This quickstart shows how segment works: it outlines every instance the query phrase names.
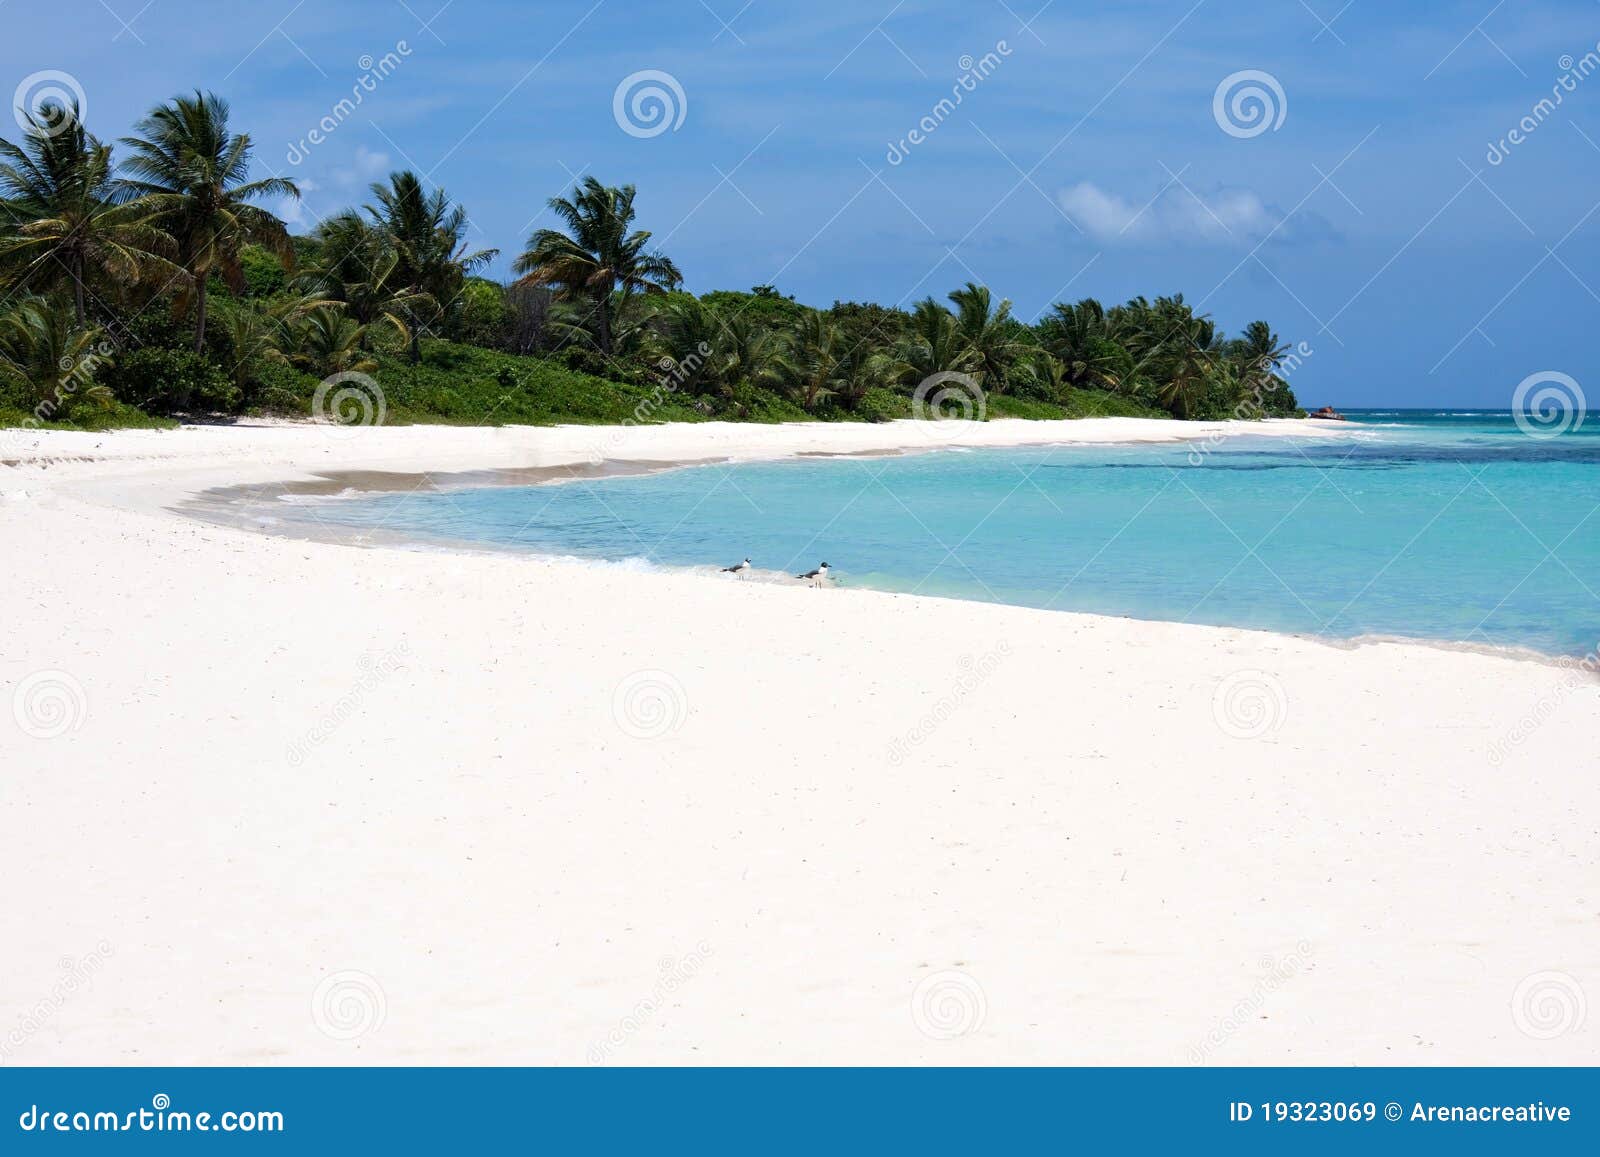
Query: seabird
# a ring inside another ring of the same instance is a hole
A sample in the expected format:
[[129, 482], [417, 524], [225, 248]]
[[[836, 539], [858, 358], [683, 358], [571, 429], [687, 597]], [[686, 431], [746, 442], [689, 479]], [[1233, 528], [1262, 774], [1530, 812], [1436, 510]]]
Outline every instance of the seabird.
[[751, 560], [747, 557], [741, 562], [729, 567], [722, 568], [722, 573], [731, 573], [738, 574], [751, 568]]
[[815, 570], [795, 576], [810, 581], [811, 585], [819, 587], [824, 585], [830, 566], [824, 561]]

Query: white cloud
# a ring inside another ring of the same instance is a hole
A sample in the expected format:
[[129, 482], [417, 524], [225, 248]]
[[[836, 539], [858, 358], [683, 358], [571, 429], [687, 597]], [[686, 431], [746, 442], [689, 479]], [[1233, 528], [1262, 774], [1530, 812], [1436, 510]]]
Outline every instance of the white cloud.
[[336, 184], [347, 187], [358, 184], [364, 184], [386, 175], [390, 167], [390, 158], [388, 154], [370, 150], [364, 145], [357, 145], [351, 165], [337, 170], [333, 173], [333, 179]]
[[1201, 194], [1174, 182], [1167, 185], [1154, 198], [1136, 202], [1107, 191], [1088, 181], [1064, 189], [1059, 198], [1064, 211], [1093, 239], [1106, 243], [1147, 241], [1186, 242], [1204, 244], [1259, 240], [1283, 220], [1281, 213], [1265, 204], [1256, 192], [1243, 188], [1223, 189]]

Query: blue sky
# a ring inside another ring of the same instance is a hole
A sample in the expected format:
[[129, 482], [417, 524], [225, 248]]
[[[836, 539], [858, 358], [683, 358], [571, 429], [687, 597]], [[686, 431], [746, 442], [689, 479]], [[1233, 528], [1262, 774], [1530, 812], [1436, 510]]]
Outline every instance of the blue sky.
[[[364, 197], [367, 183], [398, 167], [416, 167], [469, 209], [476, 244], [501, 247], [500, 274], [576, 173], [637, 184], [642, 225], [654, 230], [696, 291], [770, 283], [812, 305], [847, 299], [906, 302], [980, 279], [1030, 319], [1055, 300], [1182, 292], [1232, 332], [1258, 316], [1311, 351], [1291, 379], [1306, 404], [1503, 406], [1524, 376], [1556, 369], [1586, 382], [1596, 369], [1590, 337], [1600, 318], [1600, 75], [1578, 76], [1585, 53], [1600, 53], [1600, 5], [1590, 3], [1179, 0], [1175, 2], [711, 0], [514, 3], [497, 0], [67, 0], [50, 6], [0, 0], [0, 83], [77, 84], [99, 136], [121, 136], [150, 103], [197, 86], [229, 97], [237, 126], [253, 134], [260, 167], [306, 183], [300, 225]], [[628, 95], [642, 84], [668, 93], [673, 128], [630, 119]], [[387, 53], [394, 62], [351, 113], [334, 110]], [[1266, 121], [1230, 109], [1240, 85], [1266, 94]], [[619, 85], [643, 71], [671, 78], [636, 81], [614, 113]], [[325, 116], [338, 122], [321, 143], [300, 147]], [[1534, 112], [1566, 76], [1560, 104]], [[1529, 116], [1534, 127], [1513, 144], [1507, 135]]]

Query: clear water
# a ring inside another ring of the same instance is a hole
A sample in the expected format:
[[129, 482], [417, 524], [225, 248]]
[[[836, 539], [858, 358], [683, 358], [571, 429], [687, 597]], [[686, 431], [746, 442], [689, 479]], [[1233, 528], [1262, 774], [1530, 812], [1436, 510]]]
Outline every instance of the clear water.
[[1600, 421], [1556, 437], [1530, 438], [1503, 412], [1365, 411], [1335, 438], [1238, 437], [1217, 443], [948, 451], [892, 458], [839, 458], [695, 467], [649, 475], [543, 486], [361, 496], [308, 509], [321, 523], [536, 552], [677, 566], [721, 566], [750, 555], [758, 569], [794, 573], [828, 560], [842, 585], [1154, 619], [1240, 626], [1337, 637], [1383, 635], [1526, 647], [1552, 655], [1584, 655], [1600, 635]]

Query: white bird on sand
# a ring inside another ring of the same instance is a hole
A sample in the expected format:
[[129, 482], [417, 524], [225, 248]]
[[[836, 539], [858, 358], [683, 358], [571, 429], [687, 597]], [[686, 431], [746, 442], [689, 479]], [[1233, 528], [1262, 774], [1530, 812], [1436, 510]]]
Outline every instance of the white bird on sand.
[[722, 568], [722, 573], [728, 573], [739, 574], [751, 568], [751, 560], [747, 557], [741, 562], [729, 567]]
[[795, 576], [799, 578], [808, 580], [812, 586], [820, 587], [825, 585], [830, 565], [824, 561], [815, 570]]

